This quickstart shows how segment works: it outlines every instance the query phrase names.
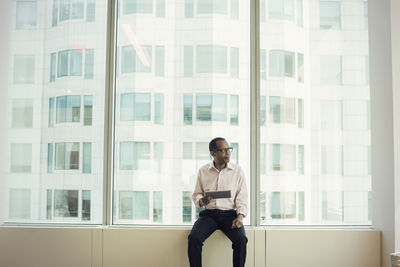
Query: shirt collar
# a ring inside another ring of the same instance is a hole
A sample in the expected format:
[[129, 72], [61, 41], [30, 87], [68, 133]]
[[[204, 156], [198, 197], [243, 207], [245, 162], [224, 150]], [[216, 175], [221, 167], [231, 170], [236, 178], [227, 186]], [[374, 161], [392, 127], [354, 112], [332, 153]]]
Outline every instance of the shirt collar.
[[[235, 168], [234, 164], [233, 164], [230, 162], [228, 162], [226, 168], [231, 169], [229, 170], [233, 170]], [[213, 161], [208, 164], [208, 168], [209, 170], [213, 169], [217, 170], [214, 165], [213, 162]]]

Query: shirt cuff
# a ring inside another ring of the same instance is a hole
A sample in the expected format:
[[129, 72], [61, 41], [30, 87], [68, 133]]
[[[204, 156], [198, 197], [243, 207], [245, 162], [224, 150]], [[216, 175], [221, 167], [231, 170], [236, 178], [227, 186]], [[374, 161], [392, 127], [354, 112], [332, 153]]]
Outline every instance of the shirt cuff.
[[241, 209], [237, 209], [236, 211], [237, 215], [242, 214], [245, 218], [247, 215], [245, 211]]
[[199, 201], [202, 197], [203, 199], [203, 196], [201, 195], [197, 195], [195, 201], [196, 208], [197, 207], [201, 208]]

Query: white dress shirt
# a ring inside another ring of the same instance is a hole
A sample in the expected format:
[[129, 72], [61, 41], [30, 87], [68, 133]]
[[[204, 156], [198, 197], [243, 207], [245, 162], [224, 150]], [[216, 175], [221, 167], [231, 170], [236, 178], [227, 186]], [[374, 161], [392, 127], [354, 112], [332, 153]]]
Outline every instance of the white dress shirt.
[[204, 192], [209, 191], [231, 190], [231, 198], [214, 199], [205, 207], [208, 209], [215, 209], [228, 210], [235, 209], [237, 213], [246, 216], [248, 212], [248, 194], [244, 172], [239, 165], [228, 162], [226, 167], [220, 171], [214, 166], [213, 161], [199, 168], [195, 189], [192, 195], [192, 200], [197, 207], [200, 207], [199, 200], [204, 197]]

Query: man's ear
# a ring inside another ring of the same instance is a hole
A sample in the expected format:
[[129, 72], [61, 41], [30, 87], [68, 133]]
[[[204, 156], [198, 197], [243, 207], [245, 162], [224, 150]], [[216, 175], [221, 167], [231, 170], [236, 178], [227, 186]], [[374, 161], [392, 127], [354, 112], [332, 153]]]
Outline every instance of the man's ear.
[[214, 158], [215, 154], [215, 151], [210, 151], [211, 156]]

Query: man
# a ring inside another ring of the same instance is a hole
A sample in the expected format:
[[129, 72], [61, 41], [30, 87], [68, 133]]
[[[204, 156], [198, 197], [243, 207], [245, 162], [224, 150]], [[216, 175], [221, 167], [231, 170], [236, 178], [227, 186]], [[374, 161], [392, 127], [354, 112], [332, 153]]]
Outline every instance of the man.
[[[248, 196], [244, 172], [239, 166], [229, 162], [232, 149], [224, 138], [219, 137], [212, 139], [209, 145], [209, 149], [214, 161], [201, 167], [198, 172], [196, 185], [192, 198], [197, 207], [205, 207], [206, 209], [200, 212], [198, 221], [196, 221], [188, 238], [188, 256], [191, 267], [201, 267], [202, 263], [202, 249], [203, 243], [215, 230], [220, 229], [232, 241], [233, 255], [233, 267], [244, 267], [246, 256], [247, 239], [242, 220], [246, 216], [248, 209]], [[231, 198], [213, 199], [204, 193], [208, 191], [216, 191], [231, 190]]]

